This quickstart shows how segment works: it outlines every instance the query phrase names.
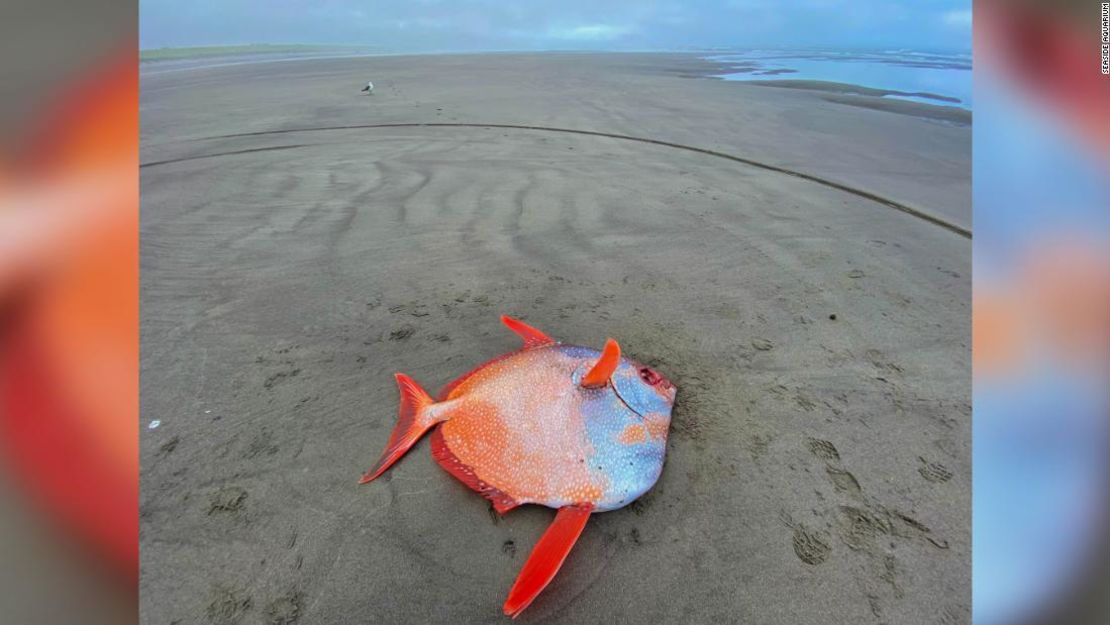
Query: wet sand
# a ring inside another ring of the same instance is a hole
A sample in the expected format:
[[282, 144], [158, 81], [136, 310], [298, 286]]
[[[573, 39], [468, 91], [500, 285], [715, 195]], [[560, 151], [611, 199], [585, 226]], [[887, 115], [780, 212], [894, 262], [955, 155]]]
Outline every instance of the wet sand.
[[[141, 616], [146, 623], [504, 623], [500, 605], [530, 549], [554, 515], [530, 506], [497, 518], [486, 502], [436, 466], [424, 440], [383, 479], [360, 488], [358, 475], [376, 459], [395, 420], [397, 397], [391, 373], [403, 370], [432, 390], [518, 342], [496, 319], [510, 313], [569, 343], [599, 346], [612, 335], [630, 355], [658, 367], [679, 386], [665, 472], [656, 488], [629, 508], [594, 516], [556, 580], [519, 619], [524, 622], [970, 623], [970, 128], [912, 113], [920, 104], [882, 101], [895, 112], [826, 100], [828, 93], [705, 79], [715, 67], [693, 56], [551, 54], [329, 59], [143, 73], [142, 88], [142, 231]], [[378, 87], [372, 97], [357, 94], [367, 79]]]

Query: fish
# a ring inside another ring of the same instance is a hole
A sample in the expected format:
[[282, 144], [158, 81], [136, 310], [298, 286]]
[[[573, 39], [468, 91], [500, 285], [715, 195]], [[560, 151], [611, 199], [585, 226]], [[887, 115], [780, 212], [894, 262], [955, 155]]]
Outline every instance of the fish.
[[663, 469], [667, 438], [678, 387], [655, 369], [622, 355], [619, 344], [610, 337], [602, 350], [563, 344], [524, 322], [502, 314], [500, 321], [523, 340], [522, 347], [487, 361], [445, 386], [434, 398], [407, 374], [394, 374], [400, 393], [399, 418], [377, 463], [362, 475], [360, 485], [376, 480], [430, 430], [432, 456], [443, 469], [488, 500], [501, 516], [520, 505], [537, 504], [557, 510], [554, 520], [535, 545], [508, 594], [502, 612], [515, 620], [553, 580], [592, 514], [620, 509], [642, 496], [657, 482]]

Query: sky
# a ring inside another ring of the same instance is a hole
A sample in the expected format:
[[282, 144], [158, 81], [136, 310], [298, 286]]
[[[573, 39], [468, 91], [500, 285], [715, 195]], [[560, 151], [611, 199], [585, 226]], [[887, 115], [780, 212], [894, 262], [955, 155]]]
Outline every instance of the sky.
[[261, 43], [284, 44], [352, 44], [372, 46], [383, 52], [432, 52], [516, 50], [670, 50], [717, 47], [816, 46], [850, 48], [903, 48], [963, 51], [970, 50], [971, 0], [615, 0], [140, 0], [140, 47], [147, 48]]

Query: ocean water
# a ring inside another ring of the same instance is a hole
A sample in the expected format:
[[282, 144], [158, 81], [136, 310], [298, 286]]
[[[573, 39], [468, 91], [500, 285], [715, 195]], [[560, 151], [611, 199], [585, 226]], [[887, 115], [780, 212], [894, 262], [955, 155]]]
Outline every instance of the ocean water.
[[972, 109], [972, 66], [970, 53], [950, 53], [907, 50], [827, 50], [823, 49], [785, 50], [755, 49], [723, 52], [704, 57], [708, 60], [732, 64], [730, 71], [718, 76], [726, 80], [816, 80], [843, 83], [903, 93], [883, 96], [941, 105]]

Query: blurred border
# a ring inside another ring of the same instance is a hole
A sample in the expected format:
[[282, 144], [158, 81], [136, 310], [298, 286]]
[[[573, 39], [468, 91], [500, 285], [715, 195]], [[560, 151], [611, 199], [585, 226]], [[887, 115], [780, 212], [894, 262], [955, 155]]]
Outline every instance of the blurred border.
[[137, 545], [138, 295], [137, 3], [6, 0], [0, 8], [0, 169], [0, 549], [5, 555], [0, 591], [4, 623], [137, 623], [138, 549]]
[[1110, 79], [1100, 71], [1100, 0], [979, 0], [974, 4], [976, 119], [974, 131], [974, 359], [975, 363], [973, 573], [975, 623], [988, 625], [1110, 622], [1110, 602], [1104, 589], [1110, 584], [1110, 365]]

